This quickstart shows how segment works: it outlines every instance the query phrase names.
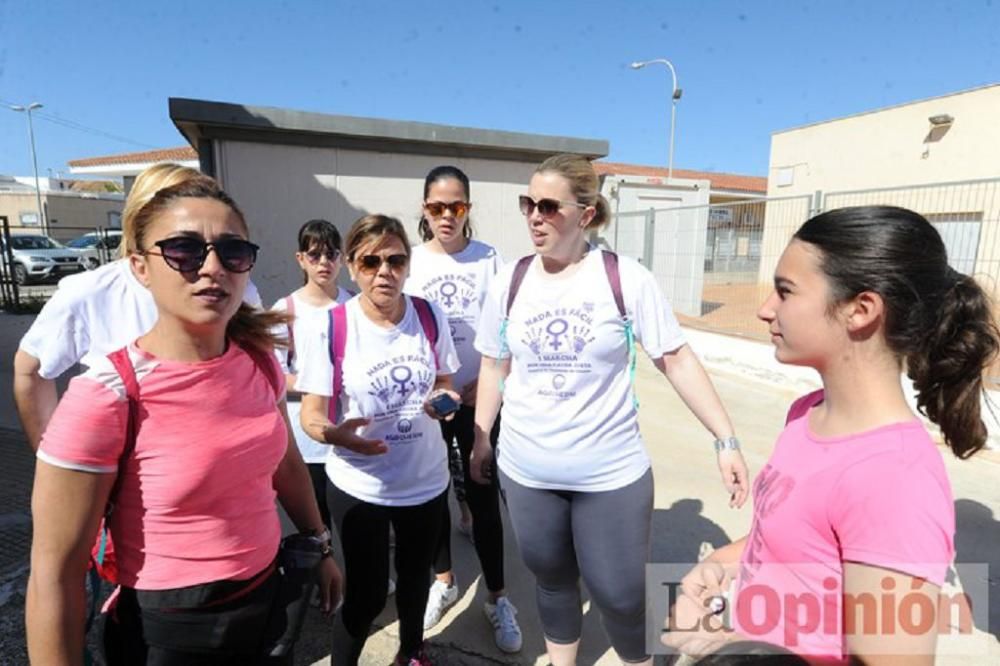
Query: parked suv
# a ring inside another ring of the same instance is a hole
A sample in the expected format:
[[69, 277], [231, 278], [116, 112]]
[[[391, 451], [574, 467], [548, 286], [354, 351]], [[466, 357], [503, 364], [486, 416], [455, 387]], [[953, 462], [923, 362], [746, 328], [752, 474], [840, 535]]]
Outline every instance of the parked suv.
[[[14, 235], [10, 237], [10, 247], [13, 257], [12, 271], [15, 281], [21, 286], [32, 282], [55, 278], [85, 270], [78, 254], [73, 250], [68, 249], [47, 236], [40, 234], [36, 235]], [[7, 246], [0, 237], [0, 252], [3, 252], [3, 258], [0, 263], [5, 278], [8, 278], [7, 257]]]
[[122, 235], [121, 230], [106, 230], [102, 232], [90, 232], [68, 242], [66, 246], [77, 252], [86, 269], [91, 270], [116, 259]]

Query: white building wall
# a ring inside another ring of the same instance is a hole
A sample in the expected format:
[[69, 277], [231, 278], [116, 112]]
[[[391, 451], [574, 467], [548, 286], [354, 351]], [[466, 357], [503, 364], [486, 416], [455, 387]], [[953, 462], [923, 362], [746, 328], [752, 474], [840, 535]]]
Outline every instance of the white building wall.
[[[434, 167], [448, 163], [466, 171], [471, 181], [472, 221], [476, 237], [497, 247], [507, 261], [532, 252], [523, 216], [517, 206], [517, 196], [524, 193], [537, 163], [417, 155], [229, 141], [218, 141], [215, 155], [218, 178], [248, 216], [252, 239], [263, 248], [253, 276], [267, 304], [301, 285], [301, 274], [294, 260], [297, 230], [306, 220], [319, 217], [332, 221], [345, 236], [352, 223], [364, 214], [381, 213], [400, 218], [414, 243], [418, 242], [417, 225], [420, 215], [424, 176]], [[340, 280], [349, 285], [346, 269]]]

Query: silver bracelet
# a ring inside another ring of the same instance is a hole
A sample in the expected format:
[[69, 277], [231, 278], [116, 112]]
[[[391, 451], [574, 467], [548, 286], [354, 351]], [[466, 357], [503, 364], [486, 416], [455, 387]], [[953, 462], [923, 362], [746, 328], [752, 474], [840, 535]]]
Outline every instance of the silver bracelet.
[[714, 446], [717, 453], [726, 450], [740, 450], [741, 446], [739, 440], [734, 436], [714, 440]]

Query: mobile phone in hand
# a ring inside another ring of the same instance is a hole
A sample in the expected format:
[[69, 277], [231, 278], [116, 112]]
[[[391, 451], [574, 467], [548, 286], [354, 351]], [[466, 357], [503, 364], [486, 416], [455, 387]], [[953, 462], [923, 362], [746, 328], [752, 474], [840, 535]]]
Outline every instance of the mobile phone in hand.
[[443, 391], [430, 399], [430, 405], [440, 417], [444, 417], [458, 411], [460, 407], [459, 403], [447, 393]]

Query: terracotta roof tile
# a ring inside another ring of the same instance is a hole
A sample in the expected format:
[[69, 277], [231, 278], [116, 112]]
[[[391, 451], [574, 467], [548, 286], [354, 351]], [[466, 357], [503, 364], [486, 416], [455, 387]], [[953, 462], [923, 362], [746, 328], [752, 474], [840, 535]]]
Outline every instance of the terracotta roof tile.
[[137, 164], [154, 162], [185, 161], [198, 159], [198, 153], [189, 146], [178, 147], [120, 154], [72, 160], [67, 163], [72, 167], [86, 167]]
[[[767, 190], [767, 178], [763, 177], [734, 174], [698, 171], [674, 168], [673, 173], [674, 178], [706, 179], [710, 181], [713, 189], [766, 194]], [[596, 172], [600, 175], [628, 175], [643, 176], [666, 179], [668, 172], [667, 168], [600, 161], [593, 162]]]

